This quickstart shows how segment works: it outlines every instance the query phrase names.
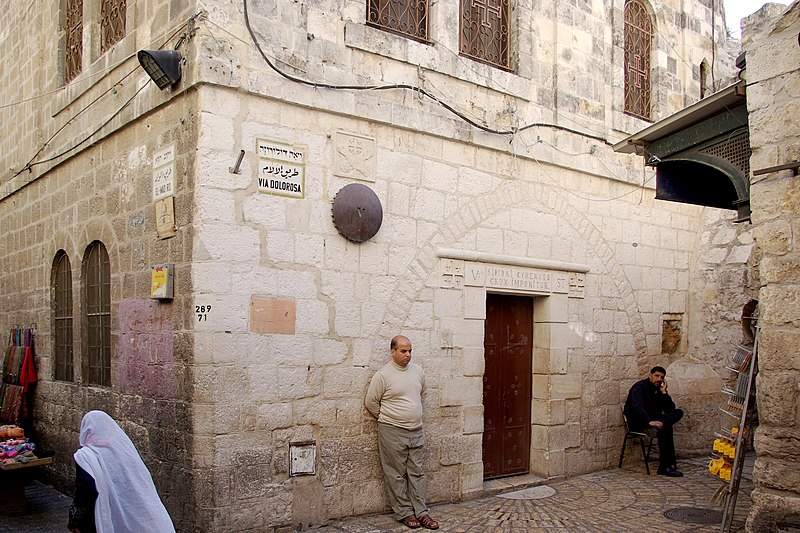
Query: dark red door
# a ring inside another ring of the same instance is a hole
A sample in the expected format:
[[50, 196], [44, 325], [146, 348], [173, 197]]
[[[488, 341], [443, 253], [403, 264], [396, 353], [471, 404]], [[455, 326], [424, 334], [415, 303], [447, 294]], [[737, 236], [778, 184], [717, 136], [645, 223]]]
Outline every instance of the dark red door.
[[485, 367], [483, 387], [484, 421], [483, 448], [484, 479], [493, 478], [529, 472], [531, 407], [533, 303], [531, 298], [505, 295], [487, 294], [484, 347]]

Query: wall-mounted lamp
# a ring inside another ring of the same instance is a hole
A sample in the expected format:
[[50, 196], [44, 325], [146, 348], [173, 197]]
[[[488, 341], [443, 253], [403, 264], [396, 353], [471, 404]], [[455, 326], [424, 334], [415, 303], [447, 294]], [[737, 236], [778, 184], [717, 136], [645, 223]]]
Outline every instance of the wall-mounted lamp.
[[139, 62], [145, 71], [161, 90], [178, 82], [181, 78], [181, 54], [176, 50], [140, 50], [137, 55]]

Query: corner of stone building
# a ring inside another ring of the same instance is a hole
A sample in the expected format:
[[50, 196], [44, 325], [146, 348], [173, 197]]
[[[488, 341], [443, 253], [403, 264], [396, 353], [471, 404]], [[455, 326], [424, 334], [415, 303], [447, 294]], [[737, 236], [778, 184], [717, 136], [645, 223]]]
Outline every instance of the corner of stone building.
[[787, 498], [781, 493], [762, 488], [757, 488], [750, 494], [751, 504], [744, 531], [756, 533], [761, 532], [794, 531], [800, 524], [800, 497], [796, 494], [788, 500], [789, 504], [787, 506]]

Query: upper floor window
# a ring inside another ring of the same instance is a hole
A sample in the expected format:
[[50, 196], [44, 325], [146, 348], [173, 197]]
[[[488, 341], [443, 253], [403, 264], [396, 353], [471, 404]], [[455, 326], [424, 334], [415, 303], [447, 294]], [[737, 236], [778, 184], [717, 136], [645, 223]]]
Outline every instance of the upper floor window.
[[54, 354], [55, 380], [68, 381], [74, 381], [73, 364], [73, 311], [71, 265], [67, 255], [63, 250], [58, 252], [54, 260], [52, 273], [53, 315]]
[[700, 100], [712, 93], [711, 92], [712, 84], [710, 83], [709, 76], [710, 70], [708, 61], [704, 58], [699, 66], [700, 90]]
[[625, 76], [624, 83], [625, 89], [624, 112], [646, 120], [651, 120], [651, 51], [653, 31], [651, 19], [647, 10], [643, 3], [638, 0], [626, 0], [624, 11], [624, 56]]
[[66, 0], [65, 8], [64, 25], [63, 29], [65, 34], [64, 61], [64, 77], [65, 83], [74, 79], [82, 71], [83, 47], [83, 0]]
[[422, 41], [428, 41], [428, 22], [429, 0], [368, 0], [367, 7], [367, 20], [368, 24], [387, 30], [401, 34], [408, 37]]
[[473, 59], [505, 69], [510, 71], [509, 36], [509, 0], [460, 0], [461, 18], [459, 42], [460, 53]]
[[111, 382], [110, 366], [111, 354], [111, 325], [110, 270], [109, 257], [105, 247], [100, 241], [93, 241], [87, 249], [84, 261], [84, 301], [86, 332], [86, 375], [88, 384], [110, 386]]
[[127, 0], [102, 0], [101, 9], [101, 52], [107, 51], [125, 35], [126, 15], [126, 6]]

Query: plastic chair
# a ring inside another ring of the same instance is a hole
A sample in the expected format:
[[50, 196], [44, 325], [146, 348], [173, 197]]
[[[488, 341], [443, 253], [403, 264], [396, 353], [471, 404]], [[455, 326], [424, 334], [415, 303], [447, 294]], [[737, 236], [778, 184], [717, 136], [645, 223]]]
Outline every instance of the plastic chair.
[[621, 451], [618, 468], [622, 467], [625, 450], [629, 440], [638, 440], [641, 448], [645, 464], [647, 474], [650, 475], [649, 463], [651, 453], [654, 443], [657, 447], [657, 433], [655, 430], [651, 431], [632, 431], [629, 426], [627, 419], [623, 411], [623, 419], [626, 432]]

